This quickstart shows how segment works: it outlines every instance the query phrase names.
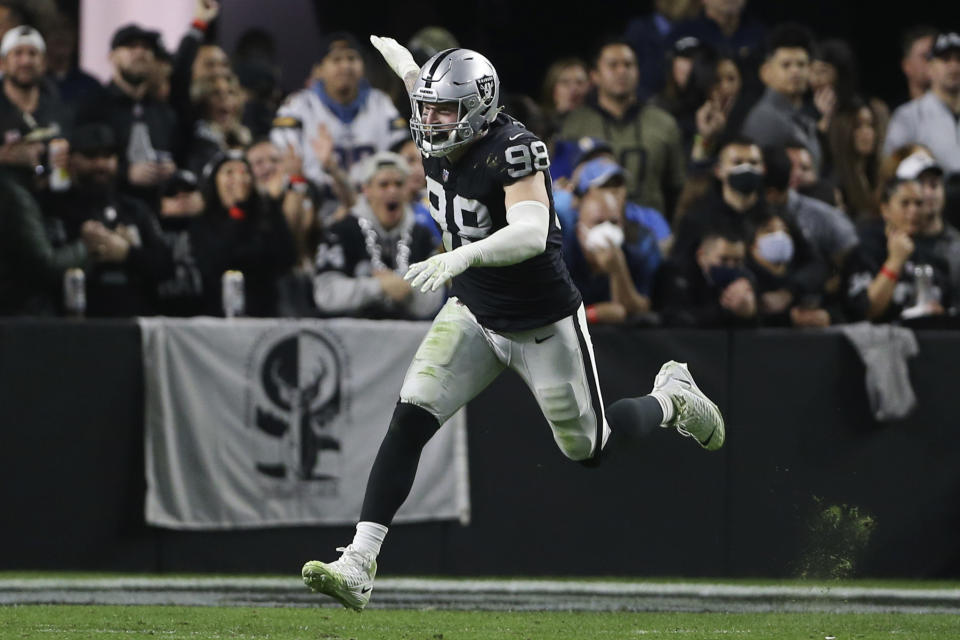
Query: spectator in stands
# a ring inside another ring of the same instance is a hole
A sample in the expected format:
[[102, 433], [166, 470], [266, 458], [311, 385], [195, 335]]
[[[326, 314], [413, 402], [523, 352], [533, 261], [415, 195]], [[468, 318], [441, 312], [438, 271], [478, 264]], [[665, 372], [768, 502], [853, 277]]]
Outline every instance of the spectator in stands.
[[68, 239], [82, 238], [90, 249], [91, 264], [87, 271], [87, 314], [91, 316], [129, 317], [156, 313], [156, 284], [173, 274], [172, 254], [164, 242], [154, 213], [140, 200], [117, 193], [118, 148], [112, 129], [101, 122], [77, 126], [71, 138], [70, 160], [71, 186], [67, 191], [50, 193], [41, 201], [48, 216], [57, 218], [63, 222]]
[[[949, 265], [925, 243], [916, 243], [922, 231], [923, 191], [916, 180], [905, 180], [893, 177], [884, 184], [881, 193], [881, 219], [864, 221], [857, 230], [861, 240], [859, 250], [850, 255], [845, 268], [845, 279], [849, 318], [853, 320], [865, 318], [877, 322], [889, 322], [913, 315], [941, 314], [950, 304]], [[926, 269], [929, 276], [929, 287], [924, 286], [920, 295], [917, 276]]]
[[367, 159], [364, 168], [364, 190], [350, 214], [327, 229], [316, 254], [316, 275], [314, 281], [314, 298], [317, 309], [325, 315], [343, 315], [360, 317], [421, 319], [433, 317], [445, 298], [444, 289], [426, 293], [414, 291], [403, 277], [409, 266], [430, 256], [436, 247], [433, 235], [429, 230], [416, 222], [407, 200], [407, 182], [409, 171], [405, 159], [393, 152], [379, 152]]
[[187, 146], [187, 151], [183, 165], [191, 171], [200, 172], [213, 156], [220, 152], [232, 149], [244, 149], [252, 143], [252, 137], [249, 129], [242, 124], [243, 102], [243, 94], [238, 80], [232, 72], [202, 77], [195, 80], [191, 88], [191, 98], [197, 115], [192, 136]]
[[567, 57], [559, 59], [552, 63], [546, 73], [542, 89], [541, 106], [544, 114], [548, 121], [548, 140], [552, 138], [562, 127], [564, 120], [569, 113], [582, 105], [591, 86], [586, 63], [578, 58]]
[[157, 203], [159, 186], [177, 169], [174, 159], [178, 151], [177, 141], [177, 117], [170, 105], [159, 102], [149, 96], [149, 78], [154, 66], [159, 35], [132, 23], [117, 30], [112, 37], [110, 59], [113, 66], [112, 80], [97, 98], [83, 106], [78, 113], [77, 122], [102, 122], [112, 127], [118, 146], [120, 187], [126, 194], [138, 197], [155, 207]]
[[593, 59], [591, 78], [596, 88], [587, 99], [587, 103], [569, 114], [559, 137], [564, 140], [573, 141], [585, 136], [598, 137], [609, 143], [626, 174], [628, 193], [632, 200], [662, 212], [669, 218], [684, 180], [686, 165], [679, 128], [670, 114], [652, 105], [640, 103], [637, 99], [638, 70], [635, 55], [629, 45], [621, 40], [607, 40], [602, 43]]
[[442, 233], [439, 227], [432, 217], [430, 210], [430, 204], [427, 190], [426, 177], [422, 162], [423, 159], [419, 148], [412, 138], [408, 138], [402, 144], [396, 145], [394, 151], [404, 158], [407, 163], [409, 171], [407, 186], [409, 201], [414, 213], [415, 220], [420, 224], [429, 229], [433, 235], [438, 245], [442, 242]]
[[219, 0], [194, 0], [193, 20], [181, 40], [173, 57], [170, 84], [169, 102], [176, 112], [181, 130], [181, 135], [189, 139], [194, 134], [194, 122], [203, 116], [196, 104], [192, 93], [197, 83], [212, 83], [215, 78], [230, 74], [230, 66], [226, 55], [220, 47], [209, 42], [212, 23], [218, 18], [220, 7]]
[[671, 255], [676, 257], [679, 264], [691, 265], [707, 231], [715, 231], [728, 238], [737, 238], [746, 243], [751, 234], [748, 225], [750, 219], [759, 217], [764, 207], [762, 192], [764, 173], [763, 158], [760, 147], [751, 140], [744, 137], [733, 137], [721, 146], [714, 172], [713, 185], [700, 201], [692, 205], [689, 211], [680, 221], [676, 229], [676, 239]]
[[573, 208], [557, 212], [562, 228], [574, 228], [578, 223], [578, 215], [576, 207], [580, 207], [587, 197], [593, 196], [614, 202], [614, 208], [626, 221], [640, 225], [652, 233], [661, 253], [668, 254], [673, 240], [670, 225], [660, 212], [628, 200], [624, 170], [608, 157], [595, 157], [581, 165], [577, 172], [577, 183], [574, 189], [575, 198], [572, 202]]
[[685, 256], [673, 255], [663, 267], [657, 285], [657, 307], [665, 324], [671, 326], [704, 328], [754, 326], [757, 322], [757, 305], [752, 273], [745, 266], [746, 244], [742, 236], [723, 229], [706, 229], [700, 238], [693, 254]]
[[902, 41], [902, 48], [901, 69], [906, 80], [906, 92], [893, 105], [898, 106], [911, 100], [922, 97], [930, 88], [929, 65], [929, 59], [934, 40], [938, 34], [938, 29], [928, 25], [921, 25], [910, 29], [904, 35]]
[[929, 66], [931, 88], [926, 94], [903, 105], [894, 112], [884, 145], [884, 152], [889, 153], [894, 149], [910, 143], [918, 143], [928, 147], [948, 174], [960, 172], [960, 127], [957, 122], [960, 115], [960, 32], [940, 33], [933, 44]]
[[155, 61], [147, 80], [148, 86], [147, 94], [153, 99], [162, 103], [169, 103], [171, 92], [171, 84], [173, 59], [169, 51], [158, 41], [155, 53]]
[[647, 228], [625, 217], [623, 204], [609, 189], [595, 188], [588, 191], [581, 200], [577, 224], [563, 227], [563, 255], [572, 279], [583, 297], [588, 321], [603, 323], [623, 323], [649, 311], [654, 277], [660, 262], [660, 254], [654, 234]]
[[881, 148], [886, 125], [881, 113], [875, 112], [870, 104], [856, 100], [850, 108], [838, 111], [829, 133], [831, 153], [834, 160], [833, 179], [839, 189], [847, 215], [855, 221], [867, 216], [876, 216], [880, 210], [876, 196]]
[[767, 326], [827, 326], [831, 323], [829, 313], [820, 307], [821, 299], [819, 287], [807, 291], [801, 284], [804, 264], [795, 248], [794, 239], [795, 232], [791, 233], [791, 228], [783, 218], [766, 211], [761, 218], [753, 221], [753, 233], [747, 254], [746, 266], [753, 275], [760, 323]]
[[[744, 74], [744, 78], [748, 83], [752, 83], [757, 67], [757, 60], [762, 51], [764, 41], [765, 27], [745, 11], [747, 0], [703, 0], [703, 10], [700, 15], [692, 19], [678, 23], [671, 32], [670, 42], [692, 36], [721, 55], [732, 57]], [[748, 95], [752, 100], [758, 89], [748, 84], [746, 88]]]
[[247, 315], [265, 317], [276, 315], [277, 282], [295, 263], [295, 252], [290, 230], [279, 208], [257, 193], [249, 165], [240, 151], [229, 151], [215, 157], [204, 169], [202, 191], [206, 209], [190, 228], [190, 239], [203, 280], [204, 314], [223, 315], [221, 296], [221, 279], [226, 270], [237, 270], [243, 272]]
[[702, 65], [695, 65], [692, 71], [692, 81], [706, 87], [706, 98], [698, 107], [694, 115], [695, 130], [690, 147], [690, 160], [696, 165], [705, 165], [713, 161], [717, 144], [725, 137], [730, 137], [730, 132], [740, 131], [745, 114], [745, 104], [742, 98], [742, 76], [734, 58], [729, 56], [719, 56], [712, 68]]
[[665, 82], [664, 64], [670, 45], [670, 37], [672, 29], [677, 22], [694, 17], [700, 9], [701, 0], [654, 0], [652, 13], [631, 19], [627, 26], [624, 38], [634, 50], [638, 59], [640, 80], [638, 87], [638, 99], [642, 101], [648, 100], [662, 90]]
[[0, 41], [0, 68], [3, 72], [2, 87], [0, 94], [0, 133], [3, 137], [0, 147], [0, 168], [15, 172], [14, 176], [28, 189], [35, 190], [38, 186], [34, 178], [39, 175], [49, 175], [50, 170], [65, 167], [67, 162], [66, 147], [49, 157], [47, 144], [53, 139], [62, 139], [68, 134], [72, 119], [69, 110], [56, 95], [44, 90], [44, 57], [46, 49], [45, 41], [37, 30], [27, 26], [18, 26], [8, 31]]
[[766, 202], [770, 211], [782, 217], [785, 222], [797, 228], [812, 248], [830, 263], [838, 267], [842, 264], [847, 254], [858, 242], [854, 225], [842, 211], [819, 200], [799, 193], [790, 184], [792, 166], [787, 151], [782, 147], [769, 147], [763, 150], [765, 170], [764, 182]]
[[276, 43], [272, 33], [256, 26], [245, 31], [238, 40], [233, 57], [233, 67], [245, 92], [245, 104], [243, 121], [256, 139], [269, 135], [273, 120], [282, 100], [282, 93], [279, 86], [280, 74], [280, 66], [277, 60]]
[[0, 315], [54, 315], [61, 307], [62, 285], [66, 269], [85, 267], [89, 251], [83, 239], [78, 239], [56, 246], [51, 242], [46, 227], [47, 221], [36, 200], [29, 191], [5, 172], [0, 172], [0, 279]]
[[911, 145], [907, 156], [899, 164], [896, 171], [897, 178], [905, 180], [915, 180], [920, 184], [923, 200], [923, 206], [921, 212], [920, 232], [917, 241], [918, 247], [929, 250], [948, 264], [950, 275], [950, 300], [960, 300], [960, 231], [944, 219], [945, 193], [943, 170], [926, 148]]
[[770, 33], [766, 47], [766, 58], [760, 69], [760, 76], [766, 88], [762, 97], [749, 112], [743, 126], [743, 133], [754, 140], [761, 146], [784, 146], [790, 143], [798, 143], [809, 151], [815, 164], [819, 166], [822, 156], [816, 121], [803, 110], [803, 100], [809, 86], [809, 72], [813, 41], [809, 31], [800, 25], [786, 23], [778, 26]]
[[54, 82], [64, 103], [70, 105], [77, 104], [93, 95], [101, 88], [96, 78], [80, 69], [77, 63], [77, 26], [74, 20], [64, 13], [58, 13], [47, 34], [46, 70], [48, 78]]
[[158, 315], [187, 317], [202, 314], [204, 310], [203, 280], [190, 239], [190, 227], [204, 211], [204, 203], [197, 176], [188, 170], [178, 170], [165, 184], [162, 189], [159, 221], [164, 241], [171, 252], [174, 268], [172, 276], [157, 285]]
[[352, 183], [359, 184], [362, 173], [362, 160], [380, 150], [387, 150], [410, 134], [406, 123], [386, 94], [370, 86], [365, 79], [360, 45], [352, 35], [345, 32], [334, 32], [325, 37], [321, 45], [322, 57], [319, 67], [320, 78], [309, 87], [290, 96], [277, 113], [271, 138], [281, 148], [291, 145], [302, 158], [305, 177], [322, 185], [329, 185], [333, 180], [317, 158], [312, 142], [322, 124], [331, 137], [339, 166], [349, 174]]

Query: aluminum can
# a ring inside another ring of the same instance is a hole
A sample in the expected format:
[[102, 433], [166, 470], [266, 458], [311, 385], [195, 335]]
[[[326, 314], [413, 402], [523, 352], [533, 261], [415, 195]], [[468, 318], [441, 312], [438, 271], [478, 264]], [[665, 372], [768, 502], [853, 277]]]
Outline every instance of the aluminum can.
[[73, 317], [83, 317], [85, 313], [86, 309], [85, 274], [83, 270], [79, 268], [70, 268], [65, 271], [63, 284], [64, 304], [67, 315]]
[[71, 185], [71, 177], [67, 167], [60, 167], [58, 168], [53, 166], [53, 156], [60, 152], [65, 151], [70, 147], [68, 141], [59, 137], [50, 141], [48, 145], [48, 162], [50, 167], [49, 188], [53, 191], [60, 192], [68, 190]]
[[244, 279], [242, 272], [235, 270], [229, 270], [224, 272], [222, 279], [222, 301], [224, 316], [228, 318], [243, 316], [245, 312]]

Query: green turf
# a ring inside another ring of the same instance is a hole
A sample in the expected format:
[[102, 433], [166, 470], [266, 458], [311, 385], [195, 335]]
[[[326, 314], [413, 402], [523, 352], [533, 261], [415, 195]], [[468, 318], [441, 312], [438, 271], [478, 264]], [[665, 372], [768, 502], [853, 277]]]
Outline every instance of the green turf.
[[301, 609], [115, 606], [0, 606], [0, 638], [31, 639], [35, 638], [88, 640], [94, 638], [163, 639], [376, 640], [537, 640], [667, 638], [690, 640], [753, 638], [768, 640], [823, 640], [832, 637], [838, 640], [939, 640], [960, 638], [960, 619], [950, 615], [842, 614], [750, 614], [534, 613], [390, 610], [370, 610], [360, 614], [334, 609]]
[[[553, 576], [472, 576], [464, 580], [500, 582], [512, 580], [528, 580], [571, 581], [579, 583], [601, 582], [630, 583], [695, 584], [714, 584], [750, 586], [821, 587], [825, 588], [840, 587], [911, 589], [960, 589], [960, 580], [877, 579], [873, 578], [833, 580], [754, 578], [685, 578], [658, 576], [595, 576], [591, 577]], [[296, 571], [286, 574], [229, 574], [207, 573], [133, 573], [65, 571], [0, 571], [0, 580], [23, 579], [79, 579], [168, 578], [184, 579], [199, 578], [256, 578], [289, 579], [296, 582], [300, 581], [299, 566]], [[404, 576], [381, 573], [378, 578], [414, 578], [456, 580], [455, 576]]]

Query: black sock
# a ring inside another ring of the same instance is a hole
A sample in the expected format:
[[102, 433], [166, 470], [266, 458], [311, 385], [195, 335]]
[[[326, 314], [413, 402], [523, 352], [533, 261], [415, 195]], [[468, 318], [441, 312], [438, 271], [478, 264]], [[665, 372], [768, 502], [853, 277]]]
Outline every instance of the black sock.
[[663, 421], [663, 411], [657, 399], [651, 396], [641, 396], [643, 397], [621, 399], [611, 404], [606, 410], [607, 420], [612, 432], [618, 434], [618, 440], [623, 435], [626, 439], [635, 440], [644, 438], [654, 431]]
[[407, 497], [414, 481], [422, 449], [440, 426], [436, 418], [424, 409], [410, 404], [398, 403], [385, 438], [382, 442], [370, 474], [359, 521], [367, 521], [389, 526], [395, 514]]

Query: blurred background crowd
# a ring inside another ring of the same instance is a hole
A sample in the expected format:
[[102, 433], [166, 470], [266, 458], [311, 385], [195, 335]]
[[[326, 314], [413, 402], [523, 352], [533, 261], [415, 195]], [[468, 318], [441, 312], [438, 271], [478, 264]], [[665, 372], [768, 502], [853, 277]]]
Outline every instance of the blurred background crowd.
[[[564, 233], [564, 258], [594, 323], [684, 327], [823, 326], [860, 321], [950, 323], [960, 297], [960, 32], [905, 23], [901, 44], [902, 98], [888, 101], [860, 90], [858, 56], [844, 39], [822, 37], [798, 23], [764, 24], [751, 16], [744, 0], [655, 0], [651, 12], [629, 21], [620, 33], [598, 35], [590, 56], [557, 58], [545, 72], [540, 96], [502, 90], [504, 108], [549, 144], [553, 200]], [[418, 149], [409, 136], [407, 95], [367, 44], [367, 33], [328, 32], [319, 44], [319, 57], [297, 91], [281, 90], [275, 37], [260, 28], [247, 31], [229, 55], [211, 38], [221, 7], [215, 0], [197, 0], [191, 27], [172, 50], [149, 25], [128, 24], [113, 32], [110, 44], [111, 80], [104, 85], [77, 67], [77, 24], [50, 1], [0, 0], [0, 315], [179, 316], [236, 314], [270, 317], [341, 316], [428, 319], [439, 309], [446, 293], [415, 293], [402, 278], [407, 266], [441, 249]], [[420, 64], [437, 51], [461, 45], [453, 28], [426, 25], [406, 43]], [[482, 51], [497, 65], [497, 51]]]

